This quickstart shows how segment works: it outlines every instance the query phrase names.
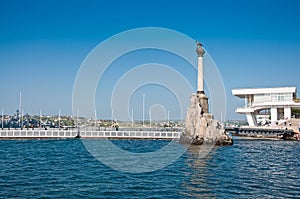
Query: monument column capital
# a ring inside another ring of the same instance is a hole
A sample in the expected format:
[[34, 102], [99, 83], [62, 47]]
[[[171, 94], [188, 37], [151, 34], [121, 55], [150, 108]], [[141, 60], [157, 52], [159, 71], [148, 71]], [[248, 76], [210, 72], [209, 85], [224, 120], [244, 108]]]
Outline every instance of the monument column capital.
[[202, 46], [203, 46], [200, 42], [196, 41], [197, 49], [196, 47], [196, 52], [198, 56], [199, 57], [203, 57], [203, 56], [205, 52], [205, 51]]

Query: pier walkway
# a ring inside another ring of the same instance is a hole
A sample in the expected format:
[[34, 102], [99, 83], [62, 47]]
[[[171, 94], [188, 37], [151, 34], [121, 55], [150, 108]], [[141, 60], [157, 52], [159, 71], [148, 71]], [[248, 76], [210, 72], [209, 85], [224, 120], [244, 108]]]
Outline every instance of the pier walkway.
[[0, 130], [0, 139], [40, 139], [47, 138], [45, 139], [58, 138], [75, 138], [79, 134], [81, 138], [105, 138], [128, 139], [179, 139], [182, 132], [178, 131], [153, 131], [145, 130], [147, 131], [129, 130], [122, 130], [116, 131], [108, 130], [110, 131], [88, 130], [81, 130], [79, 131], [75, 129], [70, 130], [48, 129], [50, 130], [40, 129], [10, 129], [11, 130], [6, 129]]
[[284, 134], [293, 134], [294, 132], [293, 130], [289, 129], [284, 129], [265, 127], [250, 127], [244, 126], [246, 127], [225, 127], [225, 131], [228, 133], [232, 133], [232, 135], [237, 136], [257, 137], [276, 138], [277, 138], [283, 135]]

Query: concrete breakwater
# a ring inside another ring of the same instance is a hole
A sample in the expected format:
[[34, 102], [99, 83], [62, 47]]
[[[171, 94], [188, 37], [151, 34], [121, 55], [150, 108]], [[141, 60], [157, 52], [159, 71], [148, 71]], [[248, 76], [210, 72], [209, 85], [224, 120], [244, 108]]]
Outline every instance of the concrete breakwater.
[[[109, 129], [110, 130], [86, 130], [84, 129], [79, 131], [76, 129], [62, 130], [64, 129], [47, 129], [49, 130], [41, 129], [6, 129], [0, 130], [0, 139], [37, 139], [66, 138], [74, 138], [79, 135], [83, 138], [105, 138], [128, 139], [179, 139], [182, 134], [183, 130], [157, 129], [139, 129], [129, 128], [127, 129], [119, 129], [118, 131]], [[289, 128], [289, 130], [272, 128], [246, 127], [225, 127], [225, 132], [230, 133], [234, 136], [239, 136], [265, 138], [281, 138], [283, 134], [292, 134], [295, 132]]]

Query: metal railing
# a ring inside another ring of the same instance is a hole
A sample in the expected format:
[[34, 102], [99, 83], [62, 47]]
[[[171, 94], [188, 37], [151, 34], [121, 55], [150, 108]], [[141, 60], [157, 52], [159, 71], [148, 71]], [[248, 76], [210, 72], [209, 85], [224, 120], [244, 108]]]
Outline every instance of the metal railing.
[[48, 130], [38, 129], [34, 130], [24, 129], [23, 130], [19, 129], [15, 129], [7, 130], [9, 129], [0, 130], [0, 138], [75, 138], [79, 134], [83, 138], [126, 138], [130, 139], [130, 138], [153, 139], [179, 139], [182, 132], [174, 131], [175, 132], [169, 131], [103, 131], [83, 130], [78, 132], [78, 130], [64, 130], [52, 129]]

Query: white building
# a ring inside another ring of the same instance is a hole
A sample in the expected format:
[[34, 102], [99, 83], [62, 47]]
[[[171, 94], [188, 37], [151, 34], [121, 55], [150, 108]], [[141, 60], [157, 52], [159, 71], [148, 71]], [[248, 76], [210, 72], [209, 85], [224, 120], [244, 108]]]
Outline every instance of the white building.
[[249, 126], [257, 126], [257, 115], [262, 111], [266, 111], [270, 113], [271, 122], [274, 124], [281, 119], [290, 119], [292, 116], [292, 109], [300, 108], [300, 103], [299, 99], [296, 99], [296, 87], [283, 87], [279, 88], [264, 88], [242, 89], [233, 89], [232, 94], [240, 98], [244, 98], [245, 102], [245, 106], [236, 109], [236, 113], [246, 114], [247, 119]]

